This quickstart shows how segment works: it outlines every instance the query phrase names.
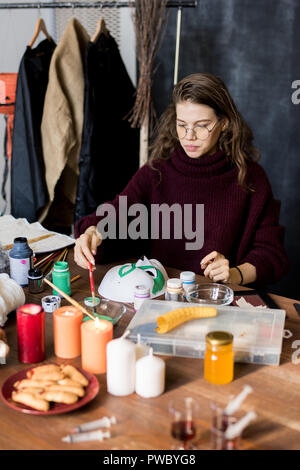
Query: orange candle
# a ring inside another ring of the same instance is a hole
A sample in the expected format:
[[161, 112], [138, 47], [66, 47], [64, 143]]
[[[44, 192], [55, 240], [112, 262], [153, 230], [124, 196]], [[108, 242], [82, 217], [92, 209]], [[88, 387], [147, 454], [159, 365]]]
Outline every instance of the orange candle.
[[82, 360], [82, 368], [91, 373], [100, 374], [106, 372], [106, 344], [113, 339], [113, 327], [112, 323], [106, 320], [101, 320], [97, 317], [96, 320], [89, 320], [82, 323], [81, 328], [81, 338]]
[[54, 348], [56, 356], [67, 359], [76, 357], [81, 354], [81, 341], [80, 328], [84, 314], [78, 308], [71, 306], [65, 306], [55, 310], [53, 313], [54, 339]]

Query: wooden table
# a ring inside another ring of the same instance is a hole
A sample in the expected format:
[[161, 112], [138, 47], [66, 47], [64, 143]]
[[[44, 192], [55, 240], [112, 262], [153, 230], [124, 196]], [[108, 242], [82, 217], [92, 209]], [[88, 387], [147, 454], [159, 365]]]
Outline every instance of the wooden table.
[[[135, 394], [125, 397], [115, 397], [107, 393], [105, 373], [97, 376], [100, 384], [100, 392], [92, 402], [75, 412], [47, 417], [26, 415], [9, 408], [0, 399], [0, 449], [60, 450], [64, 449], [89, 450], [144, 449], [148, 450], [171, 449], [173, 441], [170, 435], [170, 416], [168, 410], [168, 403], [172, 398], [190, 396], [199, 403], [199, 414], [197, 420], [197, 435], [196, 442], [199, 449], [210, 449], [210, 424], [211, 418], [210, 403], [215, 402], [221, 405], [227, 404], [231, 396], [239, 393], [245, 384], [251, 385], [255, 392], [248, 397], [242, 406], [242, 413], [254, 408], [259, 417], [244, 431], [241, 449], [300, 449], [300, 342], [292, 347], [294, 340], [300, 340], [300, 322], [293, 306], [293, 300], [273, 295], [273, 300], [291, 316], [286, 321], [286, 328], [290, 330], [293, 336], [283, 340], [283, 349], [279, 366], [262, 366], [247, 364], [235, 364], [235, 380], [227, 385], [215, 386], [206, 382], [203, 377], [203, 360], [174, 357], [164, 357], [166, 364], [166, 391], [162, 396], [152, 399], [143, 399]], [[117, 416], [117, 424], [111, 428], [112, 437], [106, 441], [75, 444], [65, 444], [61, 440], [74, 426], [105, 416]], [[11, 314], [5, 328], [11, 349], [7, 364], [0, 366], [0, 374], [1, 384], [11, 375], [29, 366], [17, 362], [17, 339], [15, 314]], [[89, 293], [88, 272], [76, 266], [71, 252], [68, 258], [72, 277], [80, 274], [81, 278], [72, 284], [73, 296], [77, 301], [82, 301]], [[53, 352], [52, 315], [46, 313], [46, 360], [58, 363], [66, 362], [55, 357]], [[114, 330], [114, 337], [120, 337], [134, 314], [133, 309], [129, 308]], [[95, 284], [98, 285], [103, 276], [112, 265], [100, 265], [94, 273]], [[48, 286], [42, 294], [32, 296], [25, 288], [27, 302], [39, 303], [41, 297], [50, 293]], [[178, 277], [179, 271], [175, 269], [167, 269], [169, 277]], [[292, 363], [292, 354], [299, 350], [298, 359], [299, 364]], [[81, 366], [79, 358], [68, 362], [77, 366]], [[203, 282], [202, 276], [197, 276], [198, 281]], [[63, 299], [62, 306], [67, 303]]]

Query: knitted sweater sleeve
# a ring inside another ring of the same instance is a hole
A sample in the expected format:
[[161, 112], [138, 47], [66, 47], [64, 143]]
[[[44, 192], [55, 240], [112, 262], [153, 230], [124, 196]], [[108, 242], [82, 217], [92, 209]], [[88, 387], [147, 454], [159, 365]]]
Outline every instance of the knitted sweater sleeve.
[[[147, 206], [149, 202], [151, 186], [151, 182], [154, 177], [152, 169], [146, 164], [138, 170], [121, 193], [117, 195], [114, 200], [105, 202], [109, 205], [111, 210], [115, 212], [115, 227], [110, 227], [116, 234], [115, 238], [108, 237], [103, 239], [102, 243], [98, 248], [96, 258], [96, 263], [105, 263], [112, 262], [119, 259], [139, 256], [146, 253], [149, 245], [148, 240], [137, 239], [133, 240], [128, 237], [126, 238], [119, 237], [119, 229], [120, 211], [123, 219], [128, 215], [123, 212], [125, 207], [129, 208], [131, 205], [139, 203]], [[100, 205], [96, 212], [80, 219], [75, 226], [75, 238], [78, 238], [90, 226], [94, 225], [99, 227], [99, 223], [107, 216], [107, 212], [103, 215], [98, 215], [100, 209], [103, 204]], [[130, 221], [132, 217], [127, 217], [127, 226]], [[119, 210], [121, 205], [122, 210]]]
[[248, 248], [240, 258], [238, 264], [246, 263], [247, 262], [255, 266], [257, 275], [256, 284], [261, 285], [271, 284], [276, 282], [282, 278], [288, 271], [289, 263], [284, 247], [284, 227], [279, 224], [280, 202], [274, 199], [271, 187], [265, 172], [261, 166], [256, 165], [255, 174], [255, 192], [252, 197], [250, 208], [251, 220], [255, 221], [247, 226], [248, 233], [244, 233], [244, 241], [248, 238]]

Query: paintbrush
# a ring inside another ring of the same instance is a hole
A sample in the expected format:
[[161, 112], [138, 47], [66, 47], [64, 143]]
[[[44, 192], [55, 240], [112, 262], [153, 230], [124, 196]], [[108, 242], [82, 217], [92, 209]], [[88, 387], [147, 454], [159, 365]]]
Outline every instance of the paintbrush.
[[[43, 269], [43, 275], [48, 274], [48, 272], [52, 270], [52, 267], [55, 261], [54, 262], [55, 257], [59, 254], [60, 255], [59, 256], [56, 261], [57, 262], [61, 260], [65, 254], [67, 250], [66, 248], [64, 251], [60, 253], [56, 253], [56, 256], [49, 261]], [[50, 266], [50, 270], [49, 268]]]
[[44, 278], [43, 281], [45, 282], [56, 291], [69, 302], [73, 305], [78, 308], [84, 313], [91, 318], [91, 319], [96, 320], [96, 317], [95, 317], [82, 306], [76, 301], [73, 299], [58, 287], [56, 286], [51, 282], [48, 279]]
[[57, 256], [61, 253], [60, 249], [59, 251], [53, 252], [51, 253], [34, 264], [34, 267], [37, 267], [42, 266], [48, 262], [49, 263], [51, 259], [56, 257]]
[[89, 277], [91, 290], [93, 302], [94, 307], [95, 305], [95, 290], [94, 285], [93, 274], [92, 265], [90, 261], [89, 264]]

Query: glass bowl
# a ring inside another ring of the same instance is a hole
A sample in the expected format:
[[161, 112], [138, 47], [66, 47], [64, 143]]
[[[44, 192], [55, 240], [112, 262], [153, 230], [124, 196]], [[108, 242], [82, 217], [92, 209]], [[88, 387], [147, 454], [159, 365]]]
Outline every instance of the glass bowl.
[[196, 285], [186, 292], [186, 298], [188, 302], [190, 302], [208, 305], [218, 305], [223, 306], [231, 304], [234, 298], [234, 294], [232, 289], [225, 285], [216, 283], [212, 283], [208, 284], [200, 284]]
[[[100, 301], [98, 305], [94, 308], [85, 307], [97, 317], [103, 319], [110, 321], [114, 326], [126, 312], [126, 306], [121, 303], [113, 301], [103, 298], [99, 299]], [[89, 320], [89, 317], [85, 316], [83, 322]]]

